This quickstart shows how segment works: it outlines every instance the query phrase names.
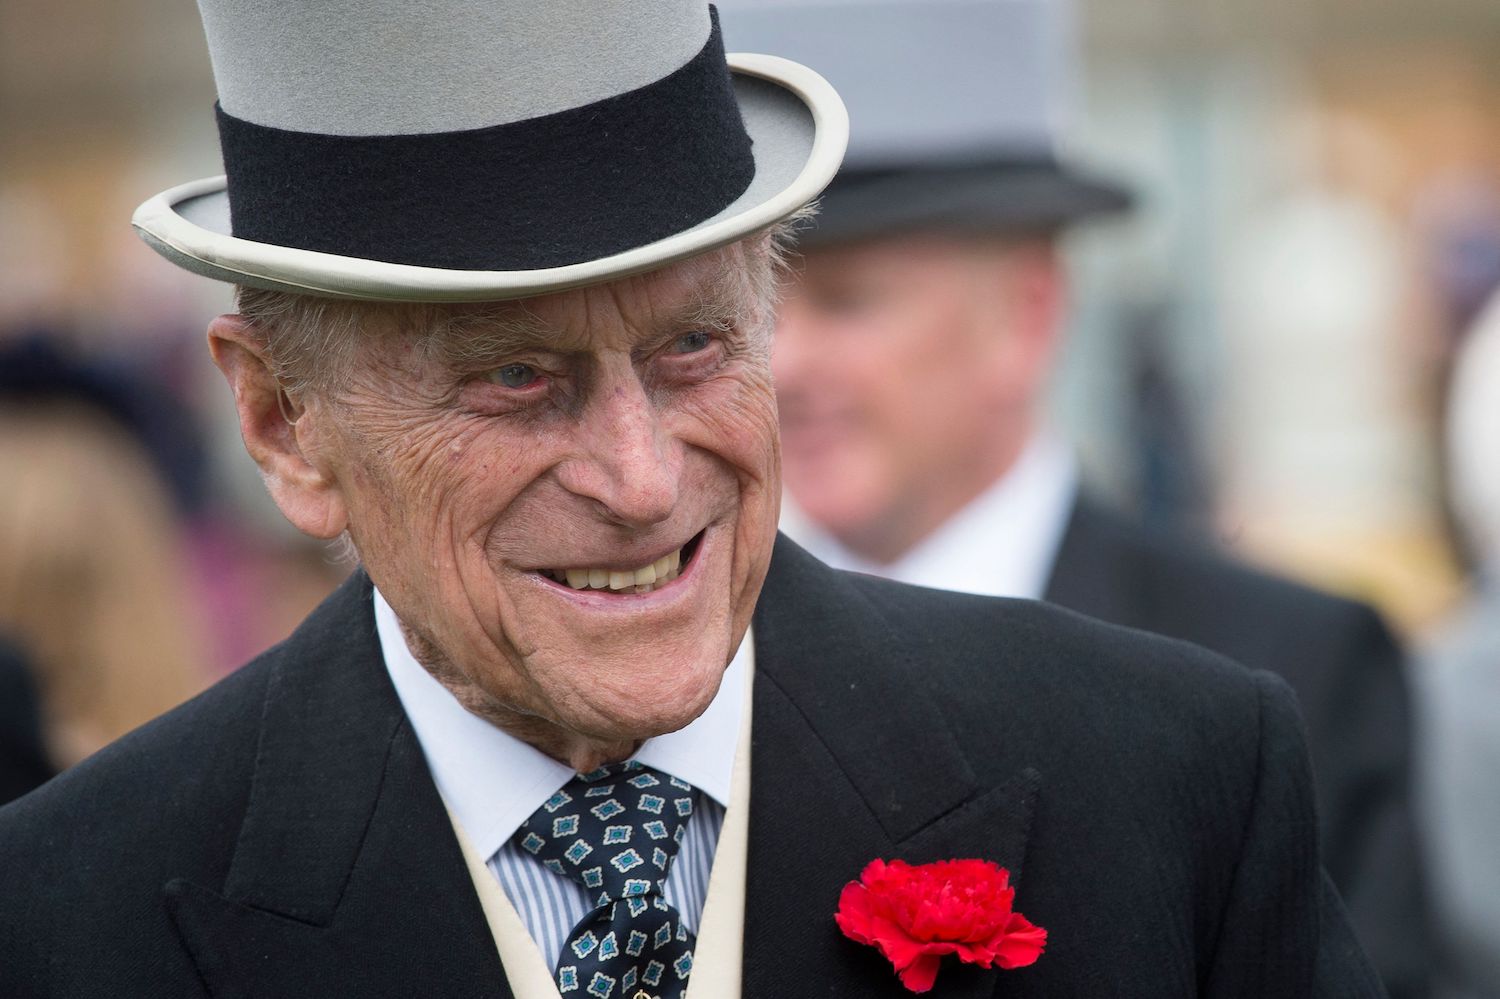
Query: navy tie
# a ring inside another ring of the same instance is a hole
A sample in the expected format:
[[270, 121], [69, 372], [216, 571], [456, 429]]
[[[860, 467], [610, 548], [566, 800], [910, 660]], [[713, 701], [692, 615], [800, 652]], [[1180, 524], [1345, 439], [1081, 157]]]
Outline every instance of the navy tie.
[[556, 976], [560, 993], [604, 999], [682, 999], [691, 969], [694, 936], [682, 922], [681, 914], [663, 899], [663, 886], [694, 807], [697, 792], [690, 784], [632, 761], [607, 766], [573, 778], [522, 825], [515, 837], [519, 845], [553, 872], [585, 886], [595, 906], [574, 928], [557, 959]]

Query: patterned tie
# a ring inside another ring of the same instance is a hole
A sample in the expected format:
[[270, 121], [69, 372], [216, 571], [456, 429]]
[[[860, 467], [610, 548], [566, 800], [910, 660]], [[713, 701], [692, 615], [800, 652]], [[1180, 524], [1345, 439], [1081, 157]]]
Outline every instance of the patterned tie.
[[537, 810], [515, 834], [516, 842], [553, 872], [585, 886], [597, 905], [572, 931], [558, 958], [556, 976], [560, 994], [578, 993], [597, 999], [681, 999], [691, 970], [694, 935], [683, 925], [680, 913], [662, 898], [663, 885], [694, 807], [696, 792], [691, 785], [630, 760], [576, 776]]

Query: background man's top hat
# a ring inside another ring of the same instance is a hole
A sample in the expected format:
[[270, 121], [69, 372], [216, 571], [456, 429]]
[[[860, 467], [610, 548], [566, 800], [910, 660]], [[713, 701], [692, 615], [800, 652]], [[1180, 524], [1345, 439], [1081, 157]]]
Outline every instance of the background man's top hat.
[[848, 104], [852, 131], [843, 169], [825, 192], [816, 226], [803, 234], [803, 243], [844, 241], [915, 228], [972, 231], [1047, 231], [1085, 217], [1123, 210], [1131, 201], [1125, 189], [1087, 174], [1059, 155], [1058, 136], [1074, 80], [1073, 32], [1065, 0], [722, 0], [721, 9], [727, 46], [755, 51], [774, 51], [817, 65]]
[[321, 0], [316, 2], [199, 0], [220, 99], [217, 110], [226, 175], [178, 186], [142, 204], [132, 222], [151, 247], [192, 272], [252, 286], [351, 298], [424, 301], [498, 300], [570, 288], [644, 271], [733, 241], [794, 213], [815, 197], [837, 170], [847, 137], [847, 119], [840, 98], [820, 75], [781, 57], [725, 54], [716, 18], [704, 0]]

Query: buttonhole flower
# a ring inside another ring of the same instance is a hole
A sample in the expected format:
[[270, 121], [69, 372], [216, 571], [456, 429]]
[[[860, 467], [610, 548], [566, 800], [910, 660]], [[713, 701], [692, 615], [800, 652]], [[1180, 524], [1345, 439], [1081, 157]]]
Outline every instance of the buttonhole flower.
[[928, 992], [933, 986], [944, 954], [956, 954], [960, 961], [985, 967], [1020, 968], [1035, 962], [1045, 946], [1047, 932], [1013, 910], [1014, 889], [1009, 886], [1009, 871], [985, 860], [955, 859], [919, 865], [876, 859], [866, 866], [858, 881], [850, 881], [842, 891], [835, 919], [844, 935], [861, 944], [873, 946], [892, 963], [903, 985], [914, 993]]

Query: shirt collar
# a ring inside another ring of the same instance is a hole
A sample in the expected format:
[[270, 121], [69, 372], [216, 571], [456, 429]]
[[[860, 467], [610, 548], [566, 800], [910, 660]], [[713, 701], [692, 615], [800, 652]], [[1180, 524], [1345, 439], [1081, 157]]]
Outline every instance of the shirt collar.
[[[393, 610], [376, 588], [374, 598], [377, 631], [385, 663], [398, 696], [423, 749], [438, 789], [483, 857], [491, 857], [541, 804], [576, 774], [573, 770], [466, 710], [411, 654]], [[684, 729], [645, 741], [633, 759], [685, 780], [727, 807], [737, 739], [744, 707], [744, 671], [754, 667], [752, 637], [748, 632], [725, 672], [716, 696], [705, 711]]]
[[869, 561], [847, 549], [789, 502], [783, 504], [782, 530], [820, 559], [834, 567], [883, 576], [911, 584], [985, 595], [1037, 599], [1043, 595], [1077, 495], [1077, 469], [1070, 448], [1048, 433], [1039, 433], [1030, 441], [1013, 467], [990, 487], [895, 562], [884, 565]]

